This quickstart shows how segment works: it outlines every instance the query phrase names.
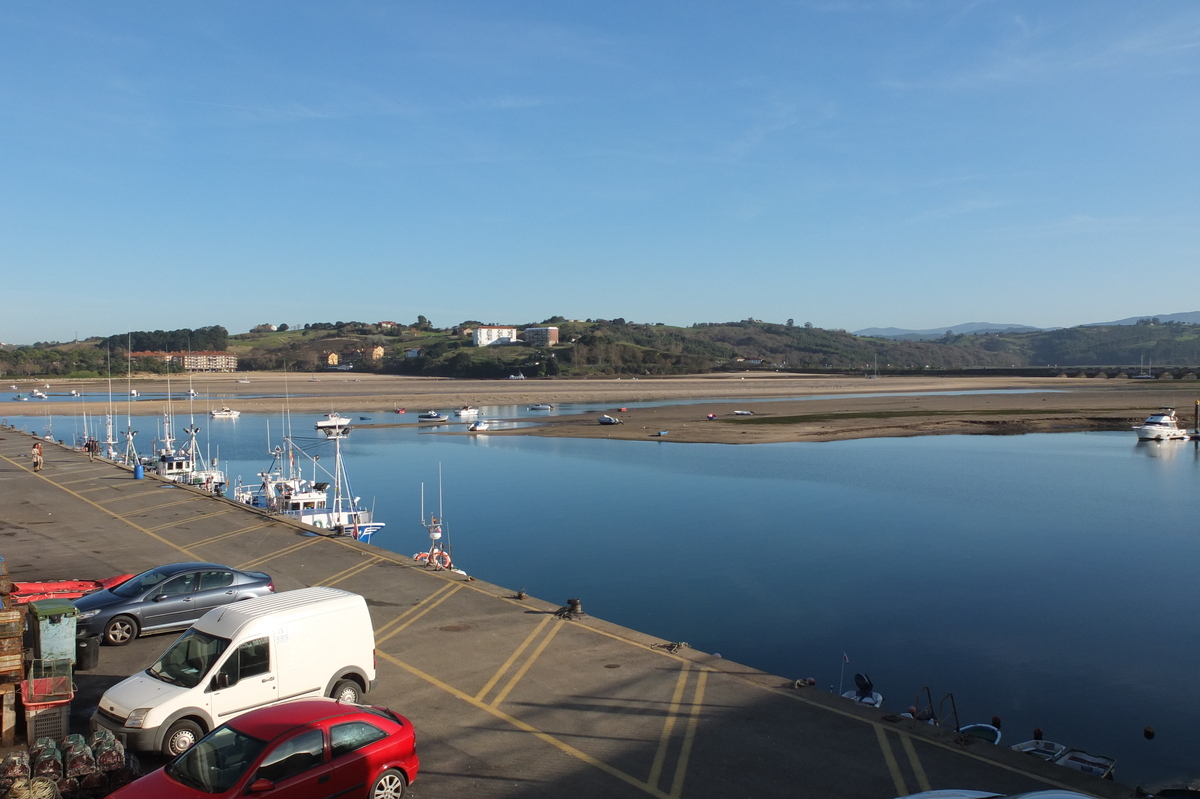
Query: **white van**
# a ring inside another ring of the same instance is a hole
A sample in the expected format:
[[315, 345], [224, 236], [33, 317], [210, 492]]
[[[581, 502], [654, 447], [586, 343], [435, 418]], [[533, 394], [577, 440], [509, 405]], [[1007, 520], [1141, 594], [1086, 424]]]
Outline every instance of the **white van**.
[[246, 711], [300, 697], [328, 696], [355, 703], [376, 684], [373, 626], [363, 597], [333, 588], [315, 587], [270, 595], [216, 608], [205, 614], [164, 653], [152, 667], [121, 682], [105, 692], [91, 721], [92, 729], [109, 728], [129, 749], [159, 751], [171, 757], [180, 753], [212, 729]]

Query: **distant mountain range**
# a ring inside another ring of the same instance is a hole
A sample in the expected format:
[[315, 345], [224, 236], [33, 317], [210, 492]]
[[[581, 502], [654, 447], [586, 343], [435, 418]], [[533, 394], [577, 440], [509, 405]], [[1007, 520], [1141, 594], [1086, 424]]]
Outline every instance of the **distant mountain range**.
[[[854, 331], [853, 335], [901, 340], [925, 340], [941, 338], [948, 332], [956, 335], [978, 333], [1037, 332], [1062, 328], [1041, 328], [1023, 325], [974, 322], [923, 330], [902, 329], [893, 327], [883, 328], [870, 328]], [[1200, 324], [1200, 311], [1183, 313], [1136, 316], [1109, 322], [1087, 323], [1080, 326], [1087, 327], [1133, 325], [1144, 318], [1156, 318], [1160, 323], [1175, 322], [1190, 324]]]

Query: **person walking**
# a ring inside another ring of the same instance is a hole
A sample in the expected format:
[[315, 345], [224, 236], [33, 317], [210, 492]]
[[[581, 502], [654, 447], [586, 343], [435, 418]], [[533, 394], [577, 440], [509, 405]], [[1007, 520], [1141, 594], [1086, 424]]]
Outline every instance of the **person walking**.
[[89, 438], [85, 444], [85, 448], [89, 456], [89, 461], [93, 463], [98, 448], [98, 444], [94, 438]]
[[35, 441], [32, 447], [31, 457], [33, 461], [33, 471], [40, 472], [43, 467], [43, 453], [41, 441]]

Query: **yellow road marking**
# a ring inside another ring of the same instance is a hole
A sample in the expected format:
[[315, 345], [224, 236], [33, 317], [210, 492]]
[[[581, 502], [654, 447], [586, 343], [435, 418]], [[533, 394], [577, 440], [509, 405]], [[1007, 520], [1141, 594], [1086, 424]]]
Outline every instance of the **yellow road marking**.
[[708, 670], [701, 670], [698, 676], [689, 716], [688, 724], [673, 780], [670, 796], [677, 799], [681, 795], [684, 781], [690, 759], [690, 753], [694, 743], [700, 712], [702, 708], [705, 688], [708, 674]]
[[274, 559], [292, 553], [321, 541], [325, 539], [318, 536], [301, 542], [277, 551], [269, 555], [258, 558], [244, 563], [235, 568], [244, 569], [255, 567]]
[[[78, 493], [82, 494], [107, 490], [117, 490], [112, 486], [100, 486], [92, 488], [80, 490]], [[90, 477], [89, 480], [77, 481], [69, 481], [70, 483], [81, 482], [86, 482], [90, 481]], [[65, 485], [68, 483], [59, 483], [60, 487]]]
[[453, 583], [446, 583], [427, 597], [419, 601], [412, 607], [402, 613], [394, 619], [375, 629], [374, 633], [377, 637], [389, 628], [405, 619], [422, 608], [429, 602], [452, 587]]
[[199, 515], [192, 516], [182, 519], [158, 525], [149, 529], [156, 531], [185, 524], [192, 522], [226, 514], [234, 511], [234, 508], [225, 508], [221, 510]]
[[537, 636], [554, 616], [547, 615], [523, 641], [491, 678], [475, 696], [475, 700], [481, 700], [492, 688], [507, 671], [521, 654]]
[[498, 707], [520, 681], [543, 652], [563, 625], [559, 624], [551, 628], [550, 632], [544, 637], [538, 646], [512, 678], [490, 703], [491, 707]]
[[646, 783], [524, 722], [492, 706], [479, 701], [468, 694], [380, 650], [378, 656], [421, 679], [522, 731], [527, 732], [565, 753], [659, 799], [673, 799], [669, 795]]
[[140, 491], [130, 494], [123, 494], [123, 496], [107, 499], [98, 504], [108, 504], [112, 502], [133, 498], [138, 498], [152, 495], [158, 492], [160, 486], [156, 486], [153, 490]]
[[130, 512], [132, 514], [148, 514], [160, 509], [171, 507], [178, 505], [190, 503], [203, 499], [203, 497], [195, 496], [190, 496], [184, 499], [166, 503], [148, 508], [140, 508]]
[[918, 785], [920, 791], [930, 791], [931, 788], [922, 764], [918, 757], [913, 744], [911, 736], [907, 735], [901, 735], [901, 741], [909, 760], [917, 781]]
[[36, 477], [74, 497], [79, 500], [127, 524], [135, 529], [176, 550], [186, 555], [193, 560], [200, 560], [195, 554], [188, 550], [117, 514], [97, 503], [84, 497], [78, 493], [59, 484], [42, 475], [24, 467], [6, 456], [0, 455], [0, 457], [19, 469], [30, 472]]
[[684, 663], [681, 669], [661, 735], [658, 748], [646, 783], [657, 786], [661, 777], [662, 769], [666, 758], [667, 750], [677, 717], [690, 670], [690, 663]]
[[261, 523], [238, 529], [194, 542], [191, 546], [203, 546], [233, 537], [269, 526], [273, 523], [270, 522]]
[[886, 731], [879, 725], [873, 725], [880, 746], [889, 772], [893, 780], [898, 796], [908, 796], [908, 791], [893, 752], [887, 739]]
[[462, 585], [455, 585], [449, 590], [444, 592], [437, 600], [430, 603], [421, 610], [413, 615], [409, 619], [392, 630], [381, 638], [377, 636], [376, 643], [377, 647], [385, 641], [395, 636], [446, 600], [448, 598], [461, 589]]
[[338, 573], [327, 580], [317, 584], [329, 587], [365, 571], [372, 566], [382, 560], [377, 557], [372, 557], [365, 562]]
[[78, 479], [63, 481], [58, 481], [57, 484], [61, 486], [64, 485], [68, 485], [83, 482], [89, 482], [98, 478], [94, 477], [87, 477]]

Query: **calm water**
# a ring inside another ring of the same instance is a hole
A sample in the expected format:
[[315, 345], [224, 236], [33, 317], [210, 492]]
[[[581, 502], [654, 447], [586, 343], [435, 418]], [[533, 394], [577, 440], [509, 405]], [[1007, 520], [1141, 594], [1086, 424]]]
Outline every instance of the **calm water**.
[[[827, 443], [736, 446], [477, 436], [441, 437], [408, 425], [397, 428], [357, 428], [344, 446], [354, 488], [388, 525], [373, 543], [409, 555], [429, 546], [419, 522], [419, 483], [427, 482], [427, 502], [436, 497], [438, 462], [443, 465], [448, 526], [458, 566], [483, 579], [558, 603], [579, 596], [590, 614], [790, 678], [813, 676], [823, 689], [838, 683], [842, 653], [848, 654], [847, 690], [853, 670], [870, 674], [890, 710], [903, 711], [926, 684], [936, 697], [954, 692], [963, 723], [1002, 716], [1006, 744], [1027, 740], [1038, 725], [1051, 740], [1118, 758], [1117, 779], [1146, 786], [1200, 777], [1193, 732], [1200, 694], [1190, 666], [1200, 654], [1194, 611], [1200, 604], [1199, 453], [1193, 443], [1137, 445], [1132, 432], [878, 439]], [[266, 464], [266, 417], [245, 416], [235, 421], [202, 421], [229, 474], [251, 482]], [[154, 433], [155, 419], [134, 420], [142, 448]], [[60, 418], [54, 433], [68, 439], [72, 422]], [[44, 419], [10, 420], [40, 431]], [[1156, 727], [1156, 740], [1143, 740], [1144, 726]], [[308, 432], [316, 416], [295, 421]], [[396, 415], [363, 413], [381, 422]]]

